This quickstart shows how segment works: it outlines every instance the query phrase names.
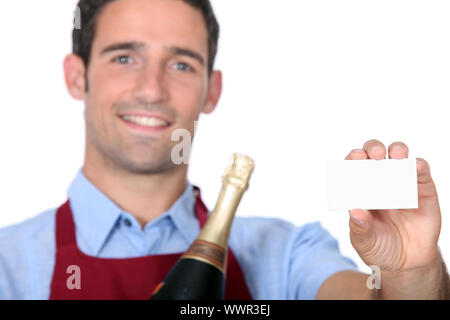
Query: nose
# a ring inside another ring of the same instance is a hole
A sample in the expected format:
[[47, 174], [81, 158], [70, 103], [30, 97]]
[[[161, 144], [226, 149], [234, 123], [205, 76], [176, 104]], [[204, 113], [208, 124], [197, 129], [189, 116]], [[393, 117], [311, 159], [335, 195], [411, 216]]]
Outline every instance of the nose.
[[152, 64], [154, 65], [148, 65], [143, 69], [139, 79], [138, 88], [136, 92], [137, 98], [152, 103], [156, 103], [166, 101], [168, 98], [168, 94], [167, 85], [165, 80], [164, 71], [160, 66]]

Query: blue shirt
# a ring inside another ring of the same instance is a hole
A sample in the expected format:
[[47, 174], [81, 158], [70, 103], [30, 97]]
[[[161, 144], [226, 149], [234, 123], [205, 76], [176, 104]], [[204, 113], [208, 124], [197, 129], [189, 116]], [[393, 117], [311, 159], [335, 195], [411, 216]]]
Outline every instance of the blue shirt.
[[[229, 243], [242, 269], [248, 287], [254, 299], [314, 299], [321, 284], [333, 274], [346, 270], [357, 270], [356, 264], [340, 254], [337, 241], [317, 222], [309, 223], [299, 227], [281, 219], [256, 217], [242, 217], [236, 216], [230, 234]], [[122, 210], [86, 178], [80, 169], [69, 189], [68, 193], [75, 223], [77, 243], [81, 251], [89, 255], [101, 258], [126, 258], [158, 254], [185, 252], [201, 230], [194, 210], [194, 192], [192, 184], [188, 183], [184, 192], [168, 210], [142, 227], [131, 214]], [[19, 224], [0, 229], [0, 299], [48, 299], [55, 261], [56, 246], [55, 241], [55, 208], [42, 213]]]

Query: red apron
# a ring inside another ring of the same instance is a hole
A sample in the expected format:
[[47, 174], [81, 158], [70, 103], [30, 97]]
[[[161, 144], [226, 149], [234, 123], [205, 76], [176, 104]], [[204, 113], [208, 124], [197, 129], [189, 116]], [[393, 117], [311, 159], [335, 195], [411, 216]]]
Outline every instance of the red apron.
[[[70, 299], [123, 300], [127, 299], [140, 300], [149, 299], [155, 288], [164, 278], [183, 253], [153, 255], [141, 257], [122, 259], [118, 258], [99, 258], [84, 254], [78, 247], [76, 242], [75, 227], [69, 200], [56, 211], [56, 258], [51, 287], [50, 299]], [[247, 288], [243, 274], [238, 262], [230, 247], [228, 253], [225, 296], [226, 300], [251, 300], [252, 296]], [[208, 217], [207, 209], [201, 199], [199, 190], [196, 186], [197, 194], [195, 205], [195, 213], [202, 229]], [[72, 281], [78, 269], [79, 284], [74, 286]]]

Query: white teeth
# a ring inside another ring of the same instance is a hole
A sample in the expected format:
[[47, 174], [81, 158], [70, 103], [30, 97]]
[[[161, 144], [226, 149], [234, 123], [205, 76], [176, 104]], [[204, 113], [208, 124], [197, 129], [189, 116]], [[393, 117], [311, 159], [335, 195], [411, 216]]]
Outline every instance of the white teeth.
[[162, 127], [167, 126], [170, 124], [169, 123], [161, 119], [153, 117], [138, 116], [134, 116], [124, 115], [126, 116], [122, 116], [122, 119], [142, 126], [153, 127]]

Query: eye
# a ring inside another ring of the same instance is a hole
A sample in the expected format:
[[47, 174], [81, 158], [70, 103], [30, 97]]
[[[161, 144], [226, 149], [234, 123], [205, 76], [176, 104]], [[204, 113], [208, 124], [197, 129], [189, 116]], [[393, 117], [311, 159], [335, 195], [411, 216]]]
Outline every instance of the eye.
[[186, 63], [180, 63], [182, 62], [175, 64], [175, 66], [174, 66], [177, 70], [182, 71], [186, 71], [191, 72], [195, 70], [190, 66], [190, 65]]
[[131, 57], [127, 55], [122, 55], [117, 57], [113, 59], [112, 58], [112, 62], [116, 62], [116, 63], [125, 65], [127, 64], [131, 64], [133, 61]]

